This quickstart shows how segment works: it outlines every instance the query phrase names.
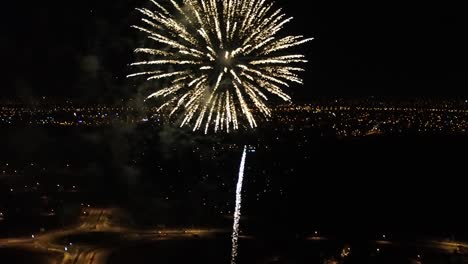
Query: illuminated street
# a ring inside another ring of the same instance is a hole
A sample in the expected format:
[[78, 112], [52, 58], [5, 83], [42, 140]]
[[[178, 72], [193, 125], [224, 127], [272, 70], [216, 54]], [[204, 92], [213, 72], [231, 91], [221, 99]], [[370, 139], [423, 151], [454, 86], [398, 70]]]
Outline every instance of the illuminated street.
[[[0, 247], [7, 248], [20, 248], [32, 252], [43, 251], [50, 255], [50, 263], [64, 263], [62, 264], [75, 263], [92, 264], [107, 263], [107, 259], [115, 249], [112, 245], [116, 243], [121, 246], [126, 244], [141, 243], [146, 241], [169, 240], [180, 239], [207, 238], [212, 237], [217, 234], [228, 234], [229, 230], [209, 229], [190, 229], [136, 230], [113, 225], [109, 218], [112, 215], [113, 209], [93, 208], [88, 208], [84, 213], [80, 220], [81, 223], [77, 226], [36, 235], [32, 238], [12, 238], [0, 239]], [[101, 234], [111, 234], [119, 238], [118, 241], [103, 241], [95, 245], [81, 241], [78, 243], [64, 243], [63, 241], [73, 237], [77, 237], [82, 234], [90, 234], [92, 237]]]
[[[79, 226], [44, 233], [31, 238], [16, 238], [0, 239], [0, 248], [18, 248], [30, 252], [45, 252], [49, 257], [48, 263], [83, 263], [90, 264], [107, 263], [109, 257], [119, 248], [132, 245], [157, 241], [212, 239], [216, 240], [219, 235], [228, 236], [231, 230], [209, 229], [169, 229], [147, 230], [137, 230], [114, 225], [110, 219], [115, 209], [89, 208], [81, 219]], [[468, 261], [468, 256], [463, 249], [468, 247], [468, 244], [455, 242], [433, 241], [401, 241], [388, 239], [390, 240], [381, 240], [369, 241], [376, 251], [382, 254], [387, 251], [392, 251], [399, 248], [415, 248], [420, 252], [427, 254], [435, 254], [433, 252], [440, 252], [437, 254], [451, 254], [458, 252], [463, 255], [464, 259]], [[330, 243], [338, 238], [320, 236], [319, 232], [315, 232], [306, 238], [314, 244], [319, 243]], [[336, 256], [336, 261], [344, 261], [353, 251], [351, 246], [347, 246], [341, 254]], [[77, 238], [81, 235], [90, 235], [91, 240], [96, 242], [87, 242], [83, 239], [75, 243], [63, 241], [70, 241], [73, 237]], [[256, 238], [244, 235], [239, 238], [245, 242]], [[96, 240], [100, 235], [104, 235], [104, 240]], [[419, 258], [415, 255], [415, 261]]]

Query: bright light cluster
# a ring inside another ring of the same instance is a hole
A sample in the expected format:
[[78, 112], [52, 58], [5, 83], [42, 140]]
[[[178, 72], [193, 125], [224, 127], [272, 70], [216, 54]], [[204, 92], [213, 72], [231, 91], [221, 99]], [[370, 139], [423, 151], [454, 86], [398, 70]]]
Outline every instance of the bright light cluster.
[[267, 104], [270, 95], [274, 95], [285, 101], [290, 101], [291, 97], [282, 90], [292, 83], [302, 84], [302, 79], [296, 74], [305, 70], [297, 65], [307, 62], [302, 54], [289, 53], [289, 49], [313, 40], [302, 36], [278, 36], [286, 24], [292, 20], [275, 7], [273, 1], [261, 0], [185, 0], [180, 3], [175, 0], [169, 0], [164, 4], [155, 0], [150, 0], [153, 7], [137, 9], [143, 16], [142, 25], [133, 27], [145, 33], [150, 41], [147, 47], [138, 48], [134, 51], [142, 55], [143, 59], [130, 65], [140, 69], [127, 77], [145, 76], [148, 81], [157, 80], [158, 90], [147, 98], [160, 98], [163, 102], [157, 111], [164, 111], [170, 117], [182, 112], [181, 126], [191, 125], [194, 131], [203, 129], [207, 134], [212, 127], [216, 131], [238, 130], [243, 120], [252, 128], [257, 126], [256, 112], [267, 119], [273, 114]]

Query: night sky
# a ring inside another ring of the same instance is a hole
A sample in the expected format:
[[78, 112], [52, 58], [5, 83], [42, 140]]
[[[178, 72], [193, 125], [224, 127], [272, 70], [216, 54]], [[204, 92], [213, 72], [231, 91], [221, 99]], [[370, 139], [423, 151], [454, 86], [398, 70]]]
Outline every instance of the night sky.
[[[277, 3], [285, 8], [286, 13], [296, 17], [286, 30], [317, 38], [310, 44], [302, 47], [310, 61], [304, 75], [305, 85], [294, 90], [294, 101], [306, 101], [318, 95], [397, 95], [410, 96], [433, 95], [455, 96], [468, 94], [466, 74], [466, 33], [464, 9], [460, 6], [451, 6], [441, 2], [436, 5], [413, 5], [382, 2], [370, 4], [351, 4], [310, 2], [281, 0]], [[84, 0], [52, 2], [9, 1], [2, 9], [0, 28], [0, 43], [3, 65], [3, 74], [2, 96], [53, 96], [83, 98], [92, 102], [114, 101], [130, 97], [138, 92], [138, 83], [124, 79], [129, 72], [127, 65], [135, 58], [132, 52], [144, 36], [131, 29], [130, 25], [138, 22], [139, 14], [133, 9], [149, 4], [144, 0], [133, 1], [115, 0]]]
[[[426, 105], [415, 111], [361, 111], [330, 110], [302, 113], [292, 111], [255, 129], [223, 136], [204, 136], [168, 125], [155, 116], [154, 122], [140, 122], [142, 113], [129, 113], [129, 119], [109, 110], [109, 119], [119, 116], [109, 126], [98, 124], [108, 116], [98, 108], [87, 113], [94, 116], [87, 127], [80, 122], [86, 111], [71, 108], [62, 114], [77, 126], [61, 126], [61, 106], [56, 120], [44, 111], [48, 119], [41, 126], [27, 120], [28, 109], [19, 111], [18, 124], [11, 123], [6, 113], [0, 135], [0, 144], [6, 151], [0, 152], [0, 161], [20, 167], [27, 163], [44, 164], [52, 180], [64, 179], [96, 193], [96, 199], [132, 208], [135, 219], [159, 216], [203, 223], [204, 218], [211, 218], [217, 204], [232, 209], [240, 147], [246, 143], [259, 148], [248, 156], [244, 215], [258, 217], [254, 223], [268, 231], [278, 228], [298, 230], [318, 227], [347, 229], [357, 233], [362, 230], [431, 231], [435, 233], [460, 232], [468, 237], [464, 212], [466, 205], [466, 185], [462, 184], [460, 171], [466, 171], [466, 155], [459, 155], [468, 148], [465, 125], [465, 105], [455, 104], [440, 112], [425, 111]], [[294, 85], [288, 91], [296, 103], [307, 103], [321, 96], [340, 96], [451, 97], [468, 98], [467, 68], [466, 9], [440, 2], [436, 5], [412, 5], [390, 1], [378, 1], [371, 5], [362, 3], [343, 4], [333, 1], [277, 0], [285, 13], [295, 17], [282, 34], [315, 37], [314, 41], [300, 48], [309, 61], [303, 74], [305, 86]], [[150, 6], [149, 0], [12, 1], [3, 4], [0, 19], [0, 49], [3, 66], [0, 98], [39, 98], [43, 96], [65, 98], [96, 104], [121, 102], [136, 97], [142, 90], [141, 79], [126, 79], [131, 72], [129, 64], [137, 59], [132, 50], [143, 45], [145, 36], [130, 27], [142, 18], [135, 8]], [[455, 132], [444, 128], [443, 124], [458, 127]], [[363, 136], [374, 133], [383, 135]]]

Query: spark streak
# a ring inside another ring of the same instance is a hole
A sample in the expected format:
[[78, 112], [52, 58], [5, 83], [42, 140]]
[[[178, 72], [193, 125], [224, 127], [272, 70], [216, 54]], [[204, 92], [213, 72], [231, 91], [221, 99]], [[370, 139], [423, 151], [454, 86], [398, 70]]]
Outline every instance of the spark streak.
[[232, 238], [232, 249], [231, 264], [235, 264], [238, 253], [238, 244], [239, 230], [239, 226], [241, 214], [242, 191], [244, 175], [245, 163], [247, 151], [247, 146], [244, 146], [244, 149], [241, 161], [239, 170], [238, 181], [236, 191], [236, 203], [234, 215], [234, 220]]

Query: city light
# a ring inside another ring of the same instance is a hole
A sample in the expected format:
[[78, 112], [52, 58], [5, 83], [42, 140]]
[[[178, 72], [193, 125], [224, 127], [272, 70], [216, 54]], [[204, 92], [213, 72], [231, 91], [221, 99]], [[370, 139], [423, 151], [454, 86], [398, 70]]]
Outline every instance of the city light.
[[[271, 122], [261, 126], [275, 126], [275, 129], [290, 131], [304, 131], [308, 129], [319, 129], [334, 133], [337, 137], [357, 137], [376, 136], [384, 134], [401, 134], [408, 133], [429, 134], [468, 134], [468, 107], [464, 100], [428, 101], [421, 99], [410, 103], [402, 101], [352, 100], [341, 99], [333, 101], [318, 101], [310, 104], [300, 105], [280, 105], [274, 109], [275, 115], [271, 117]], [[72, 105], [48, 104], [44, 102], [33, 107], [13, 104], [5, 107], [0, 107], [0, 126], [30, 125], [80, 127], [101, 127], [110, 126], [117, 123], [137, 125], [152, 124], [159, 126], [165, 124], [157, 108], [149, 107], [142, 109], [133, 108], [128, 106], [123, 107], [102, 105]], [[73, 114], [79, 110], [80, 120], [76, 119]], [[257, 115], [256, 111], [252, 109], [252, 114]], [[70, 163], [65, 165], [70, 168]]]

